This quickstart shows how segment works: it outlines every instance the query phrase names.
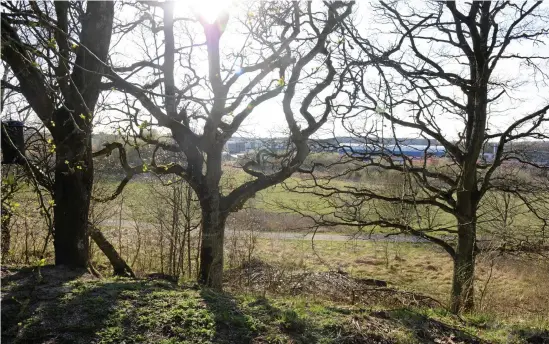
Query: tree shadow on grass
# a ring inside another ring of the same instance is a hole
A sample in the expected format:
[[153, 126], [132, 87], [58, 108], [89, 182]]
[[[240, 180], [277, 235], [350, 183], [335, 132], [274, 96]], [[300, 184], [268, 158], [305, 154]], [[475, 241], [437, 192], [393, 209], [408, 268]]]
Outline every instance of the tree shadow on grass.
[[258, 324], [254, 322], [254, 319], [244, 314], [242, 310], [238, 307], [237, 301], [228, 294], [215, 292], [205, 289], [201, 289], [200, 294], [204, 301], [207, 309], [213, 315], [213, 319], [215, 323], [215, 333], [214, 342], [219, 343], [251, 343], [254, 338], [260, 329], [256, 328]]
[[321, 329], [308, 319], [300, 316], [294, 311], [288, 309], [284, 310], [274, 305], [266, 298], [258, 298], [246, 304], [245, 312], [239, 307], [239, 303], [229, 294], [225, 293], [221, 294], [204, 289], [201, 294], [209, 309], [214, 315], [216, 327], [216, 336], [214, 342], [219, 344], [238, 343], [288, 342], [295, 343], [318, 343]]
[[485, 342], [481, 339], [460, 329], [441, 322], [409, 309], [396, 309], [394, 310], [374, 312], [371, 315], [378, 318], [385, 319], [407, 328], [420, 343], [461, 343], [480, 344]]
[[197, 291], [182, 288], [164, 281], [136, 280], [121, 278], [97, 279], [83, 271], [71, 270], [60, 267], [43, 267], [39, 276], [33, 269], [23, 269], [2, 278], [2, 343], [154, 343], [164, 340], [182, 343], [206, 343], [215, 335], [213, 318], [202, 304]]
[[434, 343], [450, 339], [455, 343], [482, 343], [479, 339], [459, 329], [409, 310], [397, 310], [373, 313], [364, 319], [371, 324], [354, 331], [349, 321], [357, 316], [345, 309], [322, 307], [314, 311], [307, 307], [297, 307], [284, 300], [270, 300], [263, 298], [253, 298], [237, 301], [231, 294], [190, 287], [181, 287], [165, 281], [118, 278], [96, 279], [83, 270], [71, 270], [60, 267], [43, 267], [39, 271], [31, 268], [8, 271], [2, 270], [2, 343], [214, 343], [218, 344], [241, 343], [316, 343], [320, 342], [341, 343], [394, 343], [393, 339], [387, 338], [376, 329], [377, 323], [390, 328], [397, 326], [408, 329], [420, 343]]
[[87, 270], [78, 270], [49, 266], [39, 268], [28, 267], [15, 270], [4, 269], [2, 280], [2, 307], [1, 311], [2, 327], [2, 340], [7, 343], [18, 342], [43, 342], [55, 340], [57, 334], [43, 331], [34, 331], [36, 322], [48, 326], [50, 321], [56, 321], [61, 315], [52, 312], [51, 306], [71, 291], [71, 287], [67, 284], [87, 274]]
[[545, 344], [549, 343], [549, 329], [531, 328], [522, 328], [518, 327], [513, 330], [509, 337], [510, 341], [514, 341], [522, 343], [535, 344]]
[[48, 267], [37, 269], [27, 268], [10, 271], [2, 277], [2, 343], [160, 343], [214, 343], [219, 344], [238, 343], [277, 342], [316, 343], [321, 329], [310, 321], [298, 315], [292, 310], [284, 310], [273, 305], [266, 299], [258, 299], [245, 305], [245, 310], [230, 294], [216, 292], [206, 289], [179, 286], [165, 281], [118, 278], [96, 279], [84, 270], [72, 270], [61, 267]]
[[216, 336], [214, 342], [218, 344], [239, 343], [289, 343], [302, 344], [325, 343], [350, 344], [395, 344], [394, 340], [370, 331], [362, 331], [358, 332], [351, 328], [341, 315], [349, 315], [349, 312], [339, 313], [328, 307], [323, 308], [322, 315], [314, 319], [298, 309], [283, 301], [278, 305], [266, 298], [262, 297], [238, 303], [228, 294], [220, 295], [204, 289], [201, 294], [209, 309], [214, 315], [216, 326]]

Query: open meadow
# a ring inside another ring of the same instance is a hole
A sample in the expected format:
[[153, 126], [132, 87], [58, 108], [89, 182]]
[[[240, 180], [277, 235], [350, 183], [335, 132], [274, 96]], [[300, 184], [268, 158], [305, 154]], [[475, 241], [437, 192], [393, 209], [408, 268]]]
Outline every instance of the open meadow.
[[[264, 321], [273, 342], [291, 340], [293, 331], [281, 334], [268, 322], [275, 321], [290, 322], [289, 327], [297, 326], [298, 339], [307, 344], [306, 332], [318, 337], [337, 338], [326, 334], [326, 322], [333, 318], [335, 308], [346, 314], [341, 331], [351, 331], [354, 317], [386, 318], [389, 323], [376, 325], [379, 329], [389, 325], [392, 329], [384, 335], [388, 340], [406, 343], [424, 342], [429, 335], [416, 332], [427, 321], [443, 321], [453, 334], [458, 330], [487, 341], [505, 343], [516, 337], [516, 343], [549, 327], [549, 261], [543, 257], [532, 255], [502, 255], [489, 250], [478, 255], [476, 266], [475, 292], [476, 310], [456, 320], [446, 312], [452, 280], [452, 260], [444, 250], [431, 243], [418, 241], [413, 236], [389, 235], [393, 231], [385, 228], [323, 227], [315, 227], [312, 220], [303, 216], [330, 212], [329, 203], [314, 195], [288, 192], [289, 188], [308, 181], [295, 176], [286, 183], [261, 192], [240, 211], [232, 215], [227, 222], [225, 245], [225, 288], [237, 297], [237, 302], [250, 321]], [[156, 179], [142, 179], [131, 182], [115, 200], [105, 203], [95, 202], [90, 217], [140, 278], [157, 278], [177, 281], [187, 287], [198, 275], [199, 213], [193, 193], [182, 183], [163, 185]], [[13, 222], [11, 262], [13, 266], [36, 265], [40, 258], [47, 232], [38, 212], [19, 212]], [[93, 285], [91, 295], [111, 295], [110, 287], [116, 295], [131, 295], [132, 285], [121, 281], [117, 286]], [[109, 276], [109, 261], [94, 244], [91, 248], [94, 268], [102, 275]], [[266, 320], [255, 307], [267, 297], [282, 309], [290, 309], [292, 313], [270, 310], [272, 319]], [[121, 335], [133, 335], [110, 324], [100, 334], [115, 343]], [[114, 180], [96, 183], [97, 196], [111, 193], [117, 185]], [[32, 209], [33, 198], [23, 190], [16, 199], [20, 209]], [[227, 171], [227, 189], [236, 181], [242, 183], [244, 175], [229, 167]], [[215, 303], [229, 302], [216, 294], [196, 295], [193, 290], [181, 292], [198, 299], [212, 297]], [[46, 264], [51, 262], [52, 252], [50, 237], [45, 249]], [[158, 288], [159, 298], [173, 298], [175, 291], [163, 291]], [[244, 323], [239, 331], [251, 336], [254, 332]], [[352, 185], [361, 181], [339, 180], [339, 185]], [[209, 338], [210, 333], [184, 335]], [[519, 218], [517, 230], [529, 221]], [[24, 331], [33, 331], [33, 323], [28, 323]], [[200, 316], [218, 318], [214, 314], [206, 313]], [[229, 318], [224, 326], [233, 326]]]
[[12, 344], [549, 344], [549, 1], [427, 1], [117, 0], [16, 1], [1, 1], [1, 261], [1, 342]]

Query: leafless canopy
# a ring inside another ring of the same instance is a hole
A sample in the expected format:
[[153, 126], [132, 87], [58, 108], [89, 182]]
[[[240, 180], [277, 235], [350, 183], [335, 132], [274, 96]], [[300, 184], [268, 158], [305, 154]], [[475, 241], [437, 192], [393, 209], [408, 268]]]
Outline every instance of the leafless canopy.
[[[542, 188], [546, 190], [549, 153], [541, 154], [540, 148], [547, 150], [549, 103], [542, 93], [548, 91], [548, 51], [542, 47], [548, 43], [547, 11], [543, 3], [476, 2], [461, 4], [454, 2], [427, 2], [417, 6], [395, 1], [374, 3], [371, 14], [377, 30], [368, 30], [348, 20], [345, 26], [346, 39], [339, 47], [345, 60], [344, 87], [334, 109], [341, 125], [354, 140], [354, 145], [336, 140], [324, 144], [343, 153], [339, 160], [331, 165], [332, 177], [304, 185], [300, 192], [312, 191], [323, 197], [329, 196], [337, 210], [334, 214], [321, 214], [320, 223], [327, 225], [347, 224], [359, 227], [376, 226], [395, 229], [397, 233], [411, 234], [438, 244], [448, 252], [455, 262], [452, 309], [456, 311], [472, 307], [472, 284], [477, 243], [477, 228], [486, 228], [484, 221], [494, 220], [487, 208], [488, 200], [505, 192], [513, 195], [513, 205], [530, 214], [531, 222], [527, 233], [545, 234], [549, 213]], [[364, 183], [342, 186], [328, 181], [358, 172], [362, 172]], [[402, 137], [420, 139], [428, 144], [418, 147]], [[437, 152], [445, 152], [446, 158], [430, 161]], [[404, 154], [414, 148], [417, 154]]]
[[[115, 26], [118, 48], [132, 40], [142, 52], [142, 60], [136, 61], [135, 55], [130, 56], [132, 62], [125, 65], [123, 56], [112, 56], [114, 66], [108, 74], [109, 83], [104, 84], [104, 89], [115, 91], [119, 103], [109, 110], [121, 113], [120, 117], [110, 118], [108, 122], [128, 141], [138, 137], [140, 143], [155, 146], [152, 161], [136, 167], [129, 167], [122, 152], [120, 158], [127, 175], [123, 185], [135, 174], [150, 171], [160, 174], [175, 173], [190, 183], [202, 199], [208, 192], [202, 186], [217, 184], [221, 175], [220, 159], [225, 144], [237, 131], [258, 105], [267, 100], [280, 96], [283, 104], [283, 111], [290, 133], [289, 150], [276, 156], [282, 163], [277, 170], [268, 174], [253, 169], [257, 161], [247, 163], [242, 167], [254, 179], [238, 187], [221, 201], [224, 212], [235, 210], [257, 191], [282, 181], [294, 172], [304, 160], [309, 150], [307, 143], [309, 138], [327, 119], [332, 107], [332, 100], [339, 87], [331, 87], [337, 73], [332, 61], [329, 36], [337, 26], [350, 12], [351, 4], [326, 3], [325, 8], [315, 9], [312, 4], [260, 2], [249, 4], [247, 15], [233, 18], [223, 14], [213, 23], [208, 23], [204, 18], [178, 17], [173, 3], [141, 3], [124, 5], [135, 10], [136, 18], [118, 22]], [[157, 163], [157, 156], [161, 156], [162, 151], [181, 152], [183, 162], [171, 161], [161, 165]], [[234, 31], [238, 31], [243, 40], [239, 47], [223, 48], [223, 38], [235, 39]], [[123, 145], [113, 142], [94, 155], [99, 156], [117, 149], [123, 150]], [[294, 111], [296, 93], [307, 87], [299, 111]], [[319, 100], [318, 96], [325, 93], [324, 99]]]

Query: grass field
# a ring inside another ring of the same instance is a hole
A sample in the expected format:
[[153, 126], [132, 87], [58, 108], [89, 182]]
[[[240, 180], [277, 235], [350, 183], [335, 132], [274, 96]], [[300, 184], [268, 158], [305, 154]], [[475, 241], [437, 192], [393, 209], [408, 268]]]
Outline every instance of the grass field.
[[265, 297], [243, 293], [218, 293], [189, 284], [178, 286], [164, 281], [115, 278], [97, 279], [86, 273], [45, 266], [39, 269], [5, 270], [2, 275], [2, 339], [7, 343], [175, 343], [188, 344], [271, 343], [275, 344], [294, 343], [350, 344], [355, 343], [401, 343], [405, 344], [438, 343], [533, 343], [544, 338], [548, 333], [540, 328], [524, 324], [511, 325], [477, 315], [469, 315], [460, 319], [441, 309], [402, 307], [384, 309], [377, 307], [371, 308], [292, 296], [273, 296]]
[[[288, 266], [297, 269], [326, 271], [331, 270], [340, 270], [359, 278], [373, 278], [386, 281], [392, 286], [430, 296], [446, 304], [450, 293], [453, 268], [452, 262], [448, 255], [436, 246], [428, 244], [353, 241], [343, 242], [318, 241], [313, 243], [309, 241], [274, 240], [258, 239], [257, 254], [262, 260], [281, 267]], [[525, 261], [514, 259], [492, 258], [480, 255], [477, 264], [476, 295], [478, 308], [481, 312], [514, 322], [529, 321], [549, 327], [549, 320], [546, 316], [549, 312], [549, 263], [544, 259]], [[485, 287], [485, 296], [480, 299]]]
[[[326, 201], [310, 194], [290, 193], [286, 189], [306, 182], [297, 175], [285, 183], [263, 191], [249, 201], [246, 208], [230, 218], [226, 227], [237, 234], [226, 239], [227, 290], [232, 294], [218, 294], [195, 288], [188, 278], [196, 272], [197, 235], [191, 239], [191, 273], [181, 275], [182, 288], [148, 282], [111, 279], [95, 280], [85, 277], [80, 284], [70, 284], [60, 292], [65, 303], [32, 315], [21, 300], [15, 303], [22, 325], [11, 323], [8, 333], [16, 338], [44, 338], [42, 333], [63, 333], [56, 323], [44, 331], [39, 319], [76, 305], [87, 315], [66, 326], [69, 334], [84, 326], [85, 338], [99, 338], [98, 342], [117, 343], [122, 338], [130, 338], [129, 342], [175, 342], [202, 343], [224, 343], [222, 336], [242, 336], [258, 343], [341, 343], [346, 338], [352, 343], [361, 342], [358, 338], [380, 338], [388, 343], [449, 342], [447, 338], [465, 333], [472, 343], [478, 337], [489, 342], [507, 343], [511, 337], [521, 344], [523, 335], [549, 328], [549, 261], [537, 258], [502, 257], [491, 253], [479, 255], [476, 268], [475, 295], [477, 308], [462, 321], [449, 315], [445, 309], [450, 291], [453, 265], [448, 255], [436, 245], [386, 241], [323, 241], [268, 239], [253, 235], [259, 231], [309, 231], [312, 223], [290, 210], [295, 207], [305, 214], [328, 213], [332, 211]], [[159, 250], [171, 250], [171, 203], [154, 192], [170, 192], [170, 188], [150, 183], [150, 179], [137, 179], [127, 186], [122, 196], [106, 204], [94, 203], [92, 219], [114, 220], [102, 227], [106, 236], [140, 277], [163, 270], [167, 260]], [[15, 265], [32, 265], [39, 260], [46, 232], [37, 210], [35, 198], [26, 190], [17, 200], [20, 204], [13, 231], [13, 254]], [[377, 291], [355, 299], [353, 286], [338, 290], [339, 277], [345, 280], [374, 280], [388, 282], [386, 291], [395, 297], [389, 298]], [[528, 235], [538, 222], [526, 216], [521, 206], [516, 206], [511, 230], [520, 235]], [[224, 175], [226, 193], [247, 178], [240, 172], [232, 170]], [[94, 265], [107, 277], [110, 270], [109, 263], [97, 248], [93, 246]], [[298, 285], [315, 276], [322, 278], [323, 288], [303, 285], [300, 292], [284, 287], [286, 282]], [[116, 188], [116, 180], [103, 181], [96, 185], [108, 194]], [[440, 302], [434, 306], [416, 305], [415, 296], [432, 298]], [[247, 279], [259, 277], [257, 282], [231, 280], [234, 271], [245, 271]], [[340, 226], [319, 229], [324, 232], [349, 233], [357, 230]], [[183, 329], [176, 329], [173, 322], [196, 317], [196, 322]], [[45, 254], [46, 262], [52, 262], [51, 240]], [[439, 222], [455, 221], [442, 213]], [[490, 222], [493, 231], [499, 230], [497, 219]], [[117, 227], [117, 219], [124, 219], [129, 225]], [[152, 293], [153, 298], [137, 292], [138, 288]], [[355, 181], [337, 181], [339, 188]], [[442, 332], [420, 330], [439, 326]], [[96, 304], [95, 297], [108, 301], [103, 305]], [[130, 324], [129, 317], [138, 319], [136, 327]], [[40, 284], [36, 291], [49, 295]], [[254, 264], [260, 268], [246, 270], [245, 266]], [[228, 314], [219, 313], [218, 308], [231, 310]], [[484, 228], [480, 229], [481, 236], [490, 232]], [[195, 205], [195, 218], [200, 213]], [[90, 321], [87, 328], [82, 321]], [[388, 231], [376, 229], [379, 234]], [[139, 223], [149, 224], [140, 228]], [[117, 312], [110, 304], [116, 304]]]
[[[485, 196], [478, 213], [478, 235], [516, 235], [522, 239], [539, 235], [541, 231], [542, 221], [530, 212], [527, 206], [516, 197], [511, 197], [506, 207], [500, 194], [489, 193]], [[300, 213], [312, 216], [327, 215], [335, 212], [330, 200], [310, 193], [294, 192], [288, 190], [299, 190], [300, 185], [312, 186], [312, 181], [302, 178], [298, 175], [288, 179], [284, 183], [269, 188], [260, 192], [248, 201], [246, 206], [270, 214], [284, 214], [290, 216]], [[144, 180], [136, 180], [129, 183], [126, 187], [123, 194], [130, 209], [134, 209], [132, 216], [137, 217], [142, 221], [151, 222], [151, 212], [146, 210], [152, 207], [147, 202], [158, 202], [150, 197], [151, 183]], [[434, 208], [420, 207], [421, 218], [416, 217], [414, 211], [407, 216], [412, 216], [411, 225], [425, 228], [430, 225], [455, 229], [457, 223], [454, 216]], [[249, 180], [249, 176], [239, 169], [226, 167], [222, 183], [224, 193], [226, 194], [235, 187]], [[388, 216], [404, 216], [399, 205], [389, 205], [385, 203], [371, 203], [365, 206], [363, 212], [377, 220], [376, 212], [380, 211]], [[541, 215], [549, 216], [549, 198], [542, 195], [536, 195], [533, 205], [539, 209]], [[332, 180], [329, 185], [338, 188], [343, 189], [350, 186], [357, 187], [364, 185], [365, 181], [339, 180]], [[107, 194], [115, 190], [117, 182], [111, 181], [102, 181], [98, 184]], [[369, 232], [387, 233], [394, 231], [390, 228], [370, 227], [363, 227], [362, 231]], [[349, 232], [357, 229], [340, 225], [326, 230], [333, 232]], [[452, 234], [434, 232], [432, 236]], [[162, 188], [161, 184], [155, 183], [154, 189]], [[277, 230], [293, 230], [297, 228], [280, 228]], [[344, 207], [337, 211], [346, 211]]]

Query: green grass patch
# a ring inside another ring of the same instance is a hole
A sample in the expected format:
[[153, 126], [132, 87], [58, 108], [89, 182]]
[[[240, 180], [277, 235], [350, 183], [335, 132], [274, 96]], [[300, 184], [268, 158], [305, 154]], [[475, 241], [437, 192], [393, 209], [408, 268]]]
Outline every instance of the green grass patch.
[[114, 278], [96, 279], [83, 272], [50, 267], [44, 267], [41, 280], [36, 278], [37, 273], [31, 269], [9, 270], [3, 278], [2, 313], [2, 338], [7, 343], [223, 343], [404, 343], [446, 342], [473, 343], [495, 342], [505, 344], [510, 337], [513, 343], [525, 343], [532, 338], [546, 338], [547, 330], [523, 324], [510, 325], [477, 315], [460, 319], [441, 309], [365, 309], [357, 305], [349, 305], [311, 299], [305, 295], [267, 298], [255, 295], [222, 293], [189, 285], [179, 286], [161, 281], [120, 279]]

